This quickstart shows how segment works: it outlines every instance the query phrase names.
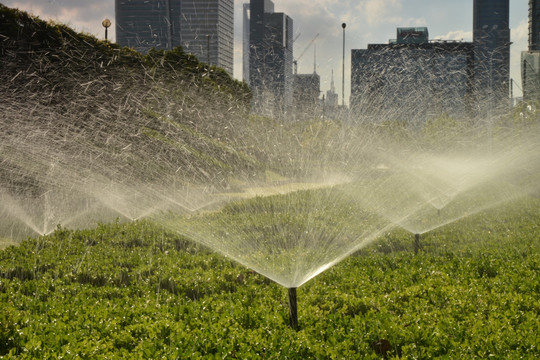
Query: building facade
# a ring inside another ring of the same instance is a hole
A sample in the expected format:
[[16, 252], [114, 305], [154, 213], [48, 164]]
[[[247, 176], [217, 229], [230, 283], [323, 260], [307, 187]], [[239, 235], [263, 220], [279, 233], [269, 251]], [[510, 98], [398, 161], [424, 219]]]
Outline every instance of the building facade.
[[293, 95], [294, 112], [296, 120], [319, 118], [322, 114], [323, 110], [321, 102], [319, 99], [320, 93], [320, 76], [315, 72], [311, 74], [294, 74]]
[[287, 14], [274, 12], [274, 3], [269, 0], [251, 0], [249, 8], [249, 53], [243, 56], [249, 56], [249, 82], [253, 95], [253, 108], [255, 112], [278, 117], [291, 111], [293, 94], [293, 21]]
[[531, 50], [521, 52], [521, 71], [523, 95], [523, 100], [527, 102], [540, 102], [540, 50]]
[[523, 100], [529, 103], [534, 102], [540, 102], [540, 0], [529, 0], [529, 38], [528, 51], [523, 51], [521, 54], [521, 71], [523, 95]]
[[234, 0], [115, 0], [116, 24], [117, 43], [122, 46], [131, 47], [142, 53], [146, 53], [152, 48], [168, 50], [181, 45], [186, 52], [194, 54], [201, 61], [224, 68], [229, 74], [233, 74], [234, 42]]
[[186, 52], [194, 54], [201, 61], [221, 67], [226, 70], [229, 74], [233, 74], [234, 42], [234, 0], [181, 0], [180, 11], [181, 16], [180, 23], [180, 40], [183, 47]]
[[529, 41], [529, 51], [540, 51], [540, 0], [529, 0], [528, 22], [529, 36], [528, 43]]
[[361, 117], [372, 122], [382, 122], [390, 120], [422, 123], [428, 119], [446, 114], [456, 117], [463, 117], [469, 114], [471, 96], [473, 92], [474, 70], [474, 49], [472, 43], [460, 42], [429, 42], [427, 28], [398, 28], [396, 39], [387, 44], [369, 44], [367, 49], [351, 50], [351, 109], [352, 119]]
[[249, 69], [250, 65], [249, 61], [250, 57], [249, 55], [250, 51], [250, 3], [244, 3], [243, 6], [243, 48], [242, 71], [243, 80], [250, 86], [250, 74]]
[[337, 117], [338, 111], [338, 95], [335, 90], [334, 73], [332, 69], [331, 82], [331, 86], [330, 90], [327, 90], [326, 94], [323, 98], [323, 104], [324, 108], [323, 112], [325, 117], [333, 119]]
[[116, 36], [116, 40], [119, 45], [133, 48], [141, 53], [145, 53], [153, 48], [169, 50], [180, 45], [180, 4], [181, 0], [115, 0]]
[[510, 57], [510, 40], [509, 17], [509, 0], [473, 0], [473, 42], [475, 46], [475, 74], [476, 100], [479, 107], [478, 111], [481, 115], [488, 109], [500, 106], [502, 111], [509, 107]]

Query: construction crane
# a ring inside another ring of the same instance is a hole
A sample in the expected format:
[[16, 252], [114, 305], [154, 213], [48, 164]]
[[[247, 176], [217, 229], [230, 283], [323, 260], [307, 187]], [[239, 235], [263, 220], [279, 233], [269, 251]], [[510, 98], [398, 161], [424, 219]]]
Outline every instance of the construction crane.
[[294, 72], [295, 76], [296, 75], [298, 70], [297, 69], [298, 61], [306, 52], [314, 42], [317, 38], [319, 35], [319, 33], [317, 33], [315, 37], [311, 40], [301, 53], [296, 60], [293, 60]]

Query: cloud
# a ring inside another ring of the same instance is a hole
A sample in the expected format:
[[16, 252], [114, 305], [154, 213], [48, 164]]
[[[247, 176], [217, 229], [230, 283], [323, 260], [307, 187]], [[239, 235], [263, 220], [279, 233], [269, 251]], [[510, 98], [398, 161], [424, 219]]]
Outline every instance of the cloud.
[[356, 7], [357, 10], [361, 12], [363, 17], [367, 22], [369, 24], [373, 25], [385, 23], [390, 23], [394, 24], [402, 22], [402, 18], [400, 15], [396, 15], [402, 7], [402, 0], [363, 0]]
[[459, 30], [455, 30], [442, 35], [438, 35], [431, 37], [432, 39], [445, 40], [465, 41], [469, 42], [472, 41], [472, 31]]
[[[4, 0], [3, 3], [9, 7], [21, 9], [44, 20], [51, 20], [68, 25], [77, 31], [86, 32], [98, 37], [103, 37], [104, 30], [101, 24], [102, 20], [107, 17], [114, 21], [114, 1], [102, 0], [95, 0], [91, 1], [85, 0], [56, 0], [38, 1], [34, 0], [18, 1], [14, 1]], [[110, 39], [114, 38], [114, 26], [109, 29]]]
[[512, 29], [511, 30], [511, 39], [514, 43], [523, 42], [527, 43], [528, 41], [528, 22], [527, 20], [523, 20], [518, 26]]

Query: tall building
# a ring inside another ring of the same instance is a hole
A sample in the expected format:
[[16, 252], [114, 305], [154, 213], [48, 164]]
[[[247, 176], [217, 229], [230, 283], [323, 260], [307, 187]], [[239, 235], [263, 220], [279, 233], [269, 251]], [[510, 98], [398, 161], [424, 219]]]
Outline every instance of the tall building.
[[500, 106], [504, 109], [509, 105], [509, 94], [510, 40], [509, 17], [509, 0], [473, 0], [473, 41], [475, 48], [475, 74], [476, 98], [481, 107], [477, 110], [481, 113], [486, 109]]
[[129, 46], [142, 53], [146, 53], [152, 48], [168, 50], [181, 45], [186, 52], [193, 53], [201, 61], [224, 68], [228, 73], [233, 74], [234, 24], [234, 0], [115, 0], [116, 24], [117, 43], [122, 46]]
[[338, 106], [338, 95], [335, 90], [334, 75], [333, 69], [332, 68], [331, 83], [331, 88], [326, 93], [326, 97], [323, 96], [323, 104], [324, 110], [323, 112], [325, 117], [330, 118], [335, 118], [337, 114]]
[[351, 50], [351, 113], [354, 117], [362, 117], [374, 122], [381, 122], [389, 120], [396, 120], [421, 123], [430, 118], [447, 114], [457, 117], [467, 116], [470, 110], [470, 101], [473, 88], [473, 76], [474, 54], [472, 43], [447, 41], [430, 42], [427, 27], [417, 28], [397, 28], [397, 38], [386, 44], [368, 44], [368, 49]]
[[229, 74], [233, 74], [234, 42], [234, 0], [181, 0], [180, 5], [180, 11], [181, 15], [180, 24], [180, 38], [181, 44], [186, 52], [196, 55], [199, 60], [224, 68]]
[[529, 40], [528, 51], [523, 51], [521, 55], [521, 70], [523, 94], [523, 99], [528, 102], [536, 101], [540, 101], [540, 0], [529, 0]]
[[253, 95], [253, 107], [255, 112], [262, 113], [272, 116], [280, 116], [291, 110], [293, 93], [293, 42], [292, 38], [293, 32], [293, 21], [287, 14], [274, 12], [274, 3], [269, 0], [251, 0], [249, 8], [249, 54], [244, 53], [244, 56], [249, 56], [249, 81]]
[[322, 108], [319, 100], [320, 90], [320, 76], [315, 71], [311, 74], [294, 74], [293, 93], [294, 114], [296, 119], [314, 119], [322, 115]]
[[528, 20], [529, 22], [528, 26], [529, 30], [529, 50], [533, 51], [540, 50], [540, 0], [529, 0], [529, 7]]
[[242, 65], [243, 63], [242, 70], [243, 79], [249, 86], [250, 84], [249, 62], [250, 56], [249, 58], [250, 46], [250, 4], [246, 2], [243, 6], [243, 60]]
[[145, 53], [153, 48], [169, 50], [180, 45], [180, 4], [181, 0], [115, 0], [116, 32], [116, 40], [119, 45], [133, 48], [141, 53]]

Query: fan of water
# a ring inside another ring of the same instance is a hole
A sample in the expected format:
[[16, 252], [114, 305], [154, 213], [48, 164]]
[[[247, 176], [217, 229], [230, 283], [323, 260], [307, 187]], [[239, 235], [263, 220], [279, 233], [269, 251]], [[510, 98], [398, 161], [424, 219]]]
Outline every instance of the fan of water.
[[[292, 123], [284, 116], [279, 120], [250, 115], [247, 89], [217, 70], [199, 63], [178, 50], [168, 53], [153, 52], [146, 58], [61, 30], [53, 29], [52, 33], [65, 32], [57, 48], [45, 48], [34, 38], [44, 35], [32, 27], [33, 21], [3, 42], [0, 78], [1, 107], [0, 112], [0, 237], [20, 238], [36, 234], [47, 234], [58, 225], [79, 228], [120, 217], [129, 221], [150, 215], [163, 225], [233, 259], [291, 289], [299, 286], [397, 225], [416, 233], [421, 233], [528, 192], [538, 186], [538, 139], [528, 135], [513, 136], [513, 128], [498, 135], [490, 118], [487, 130], [484, 119], [428, 122], [435, 111], [411, 101], [399, 110], [411, 110], [414, 115], [400, 129], [403, 111], [377, 112], [377, 122], [371, 110], [385, 108], [370, 88], [368, 100], [357, 102], [369, 116]], [[415, 102], [430, 90], [416, 84], [418, 92], [406, 91], [390, 95], [393, 82], [391, 77], [380, 91], [393, 99], [406, 92]], [[416, 78], [400, 73], [400, 89]]]

